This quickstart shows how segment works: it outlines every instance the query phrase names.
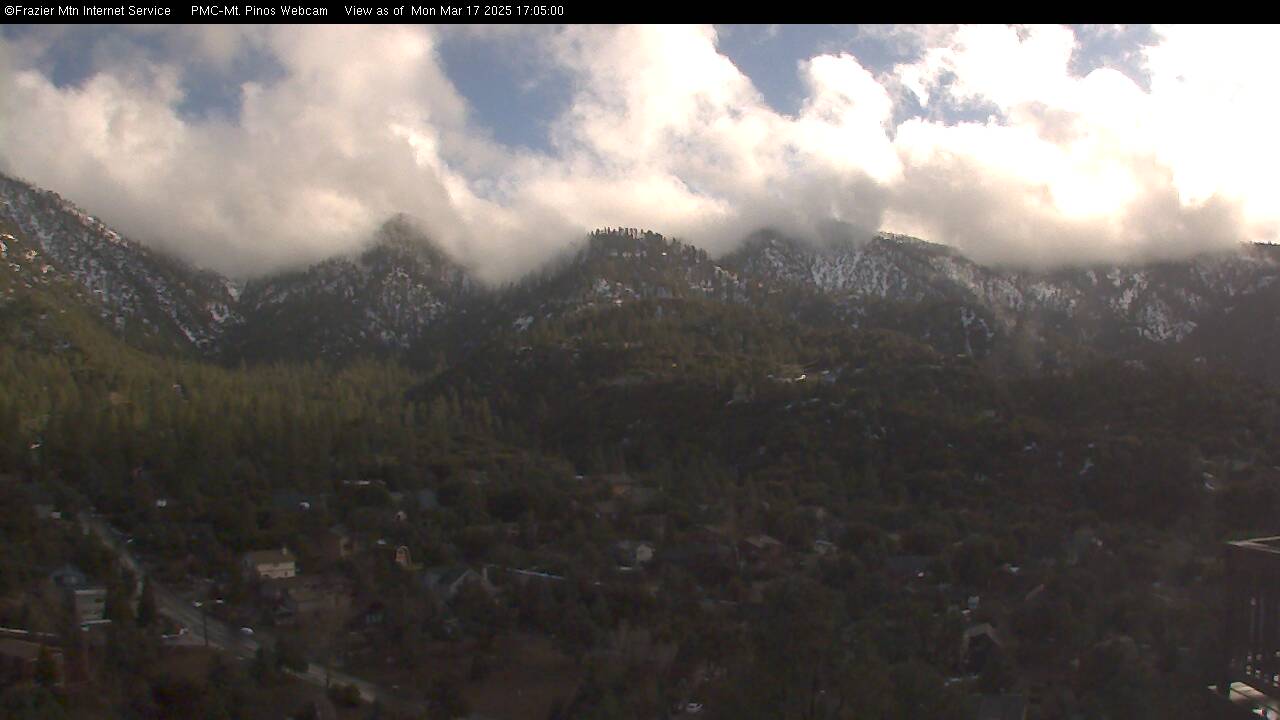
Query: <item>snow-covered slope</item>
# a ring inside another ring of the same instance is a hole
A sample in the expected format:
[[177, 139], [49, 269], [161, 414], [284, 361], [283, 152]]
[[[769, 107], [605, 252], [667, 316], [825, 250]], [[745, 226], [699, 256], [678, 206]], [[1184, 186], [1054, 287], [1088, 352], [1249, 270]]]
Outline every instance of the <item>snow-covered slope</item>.
[[360, 354], [407, 351], [432, 325], [457, 310], [478, 288], [470, 274], [431, 243], [408, 219], [400, 217], [386, 222], [371, 245], [358, 254], [333, 258], [300, 271], [273, 276], [246, 284], [238, 304], [246, 319], [228, 338], [228, 351], [232, 356], [258, 358], [293, 357], [345, 357]]
[[100, 317], [117, 330], [169, 337], [179, 345], [187, 344], [210, 351], [221, 339], [227, 327], [239, 321], [234, 299], [221, 276], [200, 272], [182, 262], [153, 251], [126, 238], [54, 193], [41, 190], [21, 181], [0, 175], [0, 217], [35, 246], [31, 250], [46, 264], [67, 274], [101, 302]]
[[1265, 288], [1280, 275], [1280, 265], [1273, 254], [1258, 248], [1201, 256], [1183, 261], [1038, 271], [981, 266], [948, 248], [904, 236], [880, 235], [864, 243], [845, 242], [817, 247], [773, 234], [761, 234], [724, 259], [724, 264], [752, 284], [787, 284], [807, 288], [835, 299], [855, 322], [866, 315], [868, 305], [880, 302], [920, 304], [947, 303], [955, 307], [954, 322], [966, 325], [990, 322], [990, 333], [1039, 332], [1047, 330], [1081, 343], [1102, 343], [1109, 348], [1143, 343], [1176, 344], [1184, 340], [1218, 308]]
[[1096, 355], [1132, 357], [1168, 348], [1245, 368], [1270, 363], [1280, 378], [1280, 361], [1271, 353], [1241, 353], [1230, 347], [1280, 347], [1272, 307], [1280, 275], [1280, 255], [1275, 247], [1257, 246], [1180, 261], [1036, 271], [979, 265], [948, 247], [904, 236], [882, 234], [866, 240], [811, 245], [770, 232], [758, 232], [733, 253], [714, 260], [696, 246], [651, 232], [627, 228], [603, 229], [518, 283], [502, 289], [483, 288], [406, 217], [392, 218], [359, 252], [243, 284], [189, 266], [129, 240], [55, 194], [0, 175], [0, 228], [14, 236], [0, 250], [15, 281], [6, 289], [34, 288], [59, 278], [77, 288], [70, 295], [126, 338], [151, 337], [148, 347], [185, 348], [230, 360], [342, 358], [365, 354], [434, 353], [484, 342], [496, 333], [525, 332], [545, 318], [600, 311], [642, 300], [686, 299], [768, 306], [801, 322], [839, 322], [861, 327], [889, 328], [923, 339], [942, 351], [982, 357], [1004, 350], [1028, 367], [1046, 367]]

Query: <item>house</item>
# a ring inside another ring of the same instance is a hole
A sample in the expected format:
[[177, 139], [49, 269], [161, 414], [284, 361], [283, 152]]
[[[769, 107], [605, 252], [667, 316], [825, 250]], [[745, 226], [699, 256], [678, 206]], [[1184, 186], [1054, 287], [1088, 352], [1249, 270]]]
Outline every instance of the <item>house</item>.
[[65, 667], [63, 654], [61, 649], [33, 642], [3, 637], [0, 641], [0, 684], [7, 686], [18, 683], [36, 681], [39, 669], [42, 650], [50, 662], [55, 685], [63, 685]]
[[63, 588], [70, 588], [81, 587], [87, 585], [88, 581], [87, 575], [78, 568], [73, 565], [67, 564], [53, 571], [50, 576], [50, 580], [56, 585]]
[[263, 600], [273, 604], [276, 616], [286, 622], [300, 617], [317, 615], [329, 612], [344, 612], [350, 608], [353, 594], [351, 584], [343, 578], [311, 575], [298, 575], [288, 578], [264, 579], [258, 587]]
[[289, 618], [307, 618], [327, 614], [346, 614], [352, 603], [352, 590], [350, 584], [341, 579], [301, 576], [275, 582], [289, 583], [282, 590], [277, 608], [277, 614]]
[[627, 540], [614, 544], [614, 556], [620, 567], [627, 568], [633, 568], [643, 566], [653, 559], [655, 550], [653, 546], [647, 543]]
[[744, 539], [740, 544], [740, 550], [744, 558], [750, 561], [760, 561], [780, 557], [784, 549], [784, 543], [766, 534], [758, 534]]
[[409, 570], [414, 568], [411, 558], [410, 552], [407, 546], [402, 545], [396, 547], [394, 551], [394, 561], [396, 565], [404, 569]]
[[84, 572], [71, 565], [65, 565], [51, 573], [50, 580], [62, 590], [77, 622], [83, 624], [104, 621], [107, 590], [104, 586], [92, 584]]
[[320, 548], [324, 556], [332, 560], [340, 560], [348, 558], [355, 554], [360, 548], [357, 539], [344, 525], [335, 525], [327, 530], [319, 541]]
[[423, 573], [422, 582], [425, 589], [439, 599], [445, 601], [451, 600], [468, 584], [475, 583], [491, 595], [495, 593], [496, 589], [489, 581], [487, 575], [487, 569], [481, 574], [472, 569], [464, 566], [439, 566], [430, 568]]
[[980, 673], [990, 655], [1003, 645], [998, 633], [990, 623], [982, 623], [967, 628], [962, 635], [960, 656], [964, 670], [971, 674]]
[[617, 473], [615, 474], [607, 474], [599, 476], [599, 480], [609, 487], [610, 493], [614, 496], [620, 496], [626, 494], [632, 486], [636, 485], [637, 481], [625, 473]]
[[1021, 695], [988, 695], [981, 698], [977, 715], [977, 720], [1026, 720], [1028, 702], [1026, 697]]
[[76, 622], [83, 624], [102, 622], [105, 618], [105, 607], [107, 592], [106, 588], [101, 586], [86, 586], [69, 590], [69, 597]]
[[296, 577], [297, 572], [296, 559], [286, 547], [279, 550], [273, 550], [255, 551], [246, 553], [242, 561], [242, 567], [246, 575], [252, 579], [279, 579]]
[[659, 497], [659, 489], [642, 485], [639, 481], [624, 473], [601, 476], [601, 480], [609, 487], [611, 497], [621, 501], [632, 507], [639, 508], [645, 508], [653, 504]]

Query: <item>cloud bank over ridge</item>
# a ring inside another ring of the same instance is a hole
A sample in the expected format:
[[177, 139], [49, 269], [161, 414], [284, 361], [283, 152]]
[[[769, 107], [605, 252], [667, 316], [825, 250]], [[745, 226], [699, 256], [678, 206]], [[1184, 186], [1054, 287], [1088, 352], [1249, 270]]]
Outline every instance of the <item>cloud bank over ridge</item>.
[[[231, 275], [250, 275], [318, 259], [357, 246], [392, 213], [412, 214], [446, 248], [493, 280], [520, 273], [593, 226], [647, 226], [723, 251], [760, 226], [770, 226], [807, 238], [822, 238], [835, 228], [902, 231], [954, 246], [980, 261], [1039, 265], [1184, 255], [1244, 241], [1274, 241], [1280, 224], [1270, 187], [1280, 148], [1266, 127], [1280, 106], [1265, 80], [1280, 58], [1274, 28], [1157, 27], [1132, 48], [1081, 61], [1081, 46], [1122, 30], [987, 26], [878, 29], [912, 58], [878, 70], [849, 52], [818, 48], [794, 69], [804, 98], [795, 112], [778, 112], [720, 47], [717, 28], [668, 26], [487, 28], [396, 26], [121, 27], [73, 37], [71, 28], [29, 28], [0, 34], [0, 169], [58, 191], [138, 239]], [[520, 41], [565, 83], [568, 101], [550, 123], [545, 148], [511, 147], [496, 141], [444, 68], [442, 42]]]

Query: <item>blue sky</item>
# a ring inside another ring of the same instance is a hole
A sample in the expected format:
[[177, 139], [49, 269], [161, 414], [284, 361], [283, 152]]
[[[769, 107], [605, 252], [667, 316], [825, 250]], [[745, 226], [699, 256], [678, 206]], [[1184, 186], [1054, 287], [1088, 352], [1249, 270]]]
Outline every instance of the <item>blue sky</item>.
[[955, 245], [981, 259], [1044, 264], [1140, 254], [1183, 253], [1240, 239], [1272, 239], [1278, 225], [1264, 186], [1280, 156], [1261, 123], [1280, 107], [1257, 88], [1277, 61], [1274, 29], [1179, 26], [629, 26], [583, 27], [6, 26], [0, 33], [0, 167], [62, 192], [136, 236], [218, 269], [239, 273], [307, 261], [357, 244], [382, 217], [401, 210], [417, 216], [457, 255], [507, 274], [532, 266], [551, 249], [593, 226], [629, 224], [688, 235], [714, 252], [761, 224], [812, 237], [835, 225], [906, 231]]

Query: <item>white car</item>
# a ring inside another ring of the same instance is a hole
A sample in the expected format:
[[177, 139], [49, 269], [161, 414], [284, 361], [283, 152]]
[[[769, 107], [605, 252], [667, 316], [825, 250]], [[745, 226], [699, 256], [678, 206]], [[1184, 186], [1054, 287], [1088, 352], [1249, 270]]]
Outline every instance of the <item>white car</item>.
[[685, 712], [689, 714], [697, 714], [701, 713], [703, 709], [703, 704], [694, 702], [688, 702], [685, 707]]
[[254, 632], [252, 628], [246, 627], [240, 627], [240, 633], [246, 636], [253, 636]]

